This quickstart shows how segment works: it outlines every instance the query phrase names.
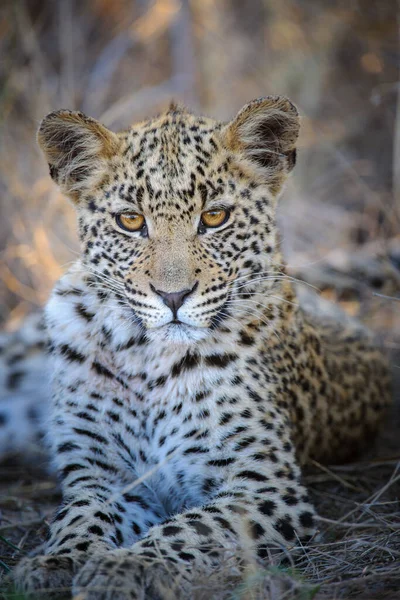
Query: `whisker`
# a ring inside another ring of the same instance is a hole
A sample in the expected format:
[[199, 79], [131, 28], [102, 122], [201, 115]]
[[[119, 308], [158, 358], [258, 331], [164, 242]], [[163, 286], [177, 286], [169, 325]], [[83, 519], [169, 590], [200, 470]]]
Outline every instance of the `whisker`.
[[[313, 289], [318, 292], [320, 292], [319, 288], [307, 282], [289, 275], [277, 273], [278, 274], [264, 276], [261, 274], [256, 274], [260, 276], [253, 278], [255, 279], [242, 283], [235, 287], [238, 289], [250, 285], [255, 282], [264, 280], [275, 280], [273, 279], [282, 280], [287, 280], [296, 283], [302, 284]], [[241, 279], [246, 276], [237, 278], [234, 283], [240, 279]]]
[[121, 290], [113, 288], [112, 286], [103, 282], [97, 282], [91, 281], [86, 284], [88, 288], [97, 289], [102, 290], [106, 292], [114, 292], [114, 293], [118, 298], [122, 300], [125, 297], [121, 294]]
[[[224, 324], [228, 324], [230, 322], [228, 321], [222, 321], [222, 318], [219, 316], [221, 315], [228, 319], [232, 320], [233, 321], [238, 324], [241, 329], [242, 325], [237, 319], [236, 319], [229, 314], [224, 311], [220, 311], [217, 316], [216, 319], [220, 321], [218, 322], [224, 322]], [[230, 329], [228, 326], [228, 328], [231, 332], [233, 331], [231, 327]]]
[[[264, 308], [268, 308], [266, 307], [268, 306], [260, 302], [254, 300], [250, 300], [249, 298], [235, 298], [233, 295], [231, 302], [245, 302], [247, 301], [258, 305]], [[278, 296], [268, 294], [268, 296], [264, 299], [267, 300], [270, 298], [298, 307], [300, 306], [299, 304]], [[250, 293], [247, 295], [252, 296], [260, 295], [257, 293]]]
[[122, 288], [120, 289], [125, 289], [125, 287], [123, 283], [114, 278], [110, 275], [107, 275], [100, 270], [92, 266], [93, 265], [79, 264], [81, 265], [76, 265], [78, 266], [80, 271], [84, 272], [88, 272], [91, 273], [104, 280], [110, 282], [117, 287]]
[[[272, 299], [281, 302], [297, 307], [300, 307], [299, 303], [289, 300], [280, 296], [279, 296], [268, 294], [265, 299], [266, 300]], [[251, 300], [249, 299], [251, 298], [245, 298], [246, 301], [246, 299], [250, 302], [255, 303], [264, 308], [268, 306], [259, 301]], [[258, 294], [249, 294], [249, 296], [255, 296]], [[276, 305], [274, 304], [276, 303], [271, 303], [272, 304]]]
[[[248, 306], [244, 303], [248, 302], [245, 300], [241, 301], [240, 299], [237, 303], [242, 303], [245, 304], [239, 307], [242, 309], [246, 309], [250, 311], [253, 311], [259, 315], [260, 315], [265, 318], [266, 315], [261, 311], [256, 309], [255, 308], [251, 306]], [[234, 301], [232, 301], [229, 303], [232, 307], [232, 305], [236, 304], [236, 302]], [[271, 324], [267, 322], [269, 321], [263, 320], [264, 323], [269, 326]]]
[[258, 316], [255, 316], [256, 320], [257, 319], [268, 327], [268, 331], [274, 333], [281, 345], [282, 342], [276, 330], [271, 327], [271, 323], [270, 323], [261, 317], [259, 315], [265, 316], [264, 314], [259, 311], [258, 311], [252, 307], [242, 306], [241, 305], [241, 309], [246, 311], [250, 316], [257, 312]]
[[98, 278], [111, 284], [115, 287], [120, 289], [124, 289], [124, 285], [117, 281], [112, 278], [100, 273], [92, 271], [93, 274]]
[[60, 264], [60, 268], [62, 269], [66, 269], [70, 266], [76, 264], [76, 260], [72, 260], [68, 261], [66, 263]]
[[235, 279], [231, 281], [239, 281], [248, 277], [256, 276], [269, 275], [273, 275], [277, 274], [280, 275], [284, 275], [284, 273], [280, 271], [277, 271], [272, 269], [270, 270], [261, 271], [254, 273], [252, 272], [235, 278]]

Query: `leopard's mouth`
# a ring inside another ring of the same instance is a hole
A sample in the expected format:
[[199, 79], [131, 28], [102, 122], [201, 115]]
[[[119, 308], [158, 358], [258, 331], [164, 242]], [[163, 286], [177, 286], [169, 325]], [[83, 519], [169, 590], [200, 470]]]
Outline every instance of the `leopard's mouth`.
[[174, 319], [169, 322], [161, 327], [161, 329], [167, 329], [172, 332], [178, 332], [182, 333], [189, 332], [193, 332], [204, 328], [194, 325], [190, 324], [184, 322], [179, 319]]
[[169, 328], [177, 330], [186, 330], [184, 329], [193, 330], [199, 330], [204, 329], [204, 327], [192, 323], [188, 323], [178, 318], [175, 318], [161, 326], [160, 328]]
[[184, 345], [196, 343], [206, 338], [209, 334], [209, 328], [188, 324], [178, 319], [174, 319], [161, 326], [147, 330], [147, 337], [156, 341], [176, 345], [184, 344]]

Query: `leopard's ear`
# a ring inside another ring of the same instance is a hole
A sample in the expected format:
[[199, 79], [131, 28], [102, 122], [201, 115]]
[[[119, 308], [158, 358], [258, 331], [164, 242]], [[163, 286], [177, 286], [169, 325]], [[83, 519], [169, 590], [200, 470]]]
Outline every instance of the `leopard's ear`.
[[38, 130], [38, 142], [48, 162], [52, 179], [59, 185], [62, 191], [71, 197], [74, 201], [78, 201], [81, 193], [92, 188], [98, 184], [105, 172], [107, 161], [117, 152], [119, 145], [118, 136], [94, 119], [90, 118], [79, 112], [64, 110], [60, 110], [51, 113], [44, 118]]
[[296, 160], [296, 144], [300, 128], [298, 112], [296, 108], [287, 98], [280, 96], [268, 96], [253, 101], [243, 107], [234, 119], [226, 125], [223, 131], [227, 147], [232, 151], [238, 153], [252, 163], [261, 177], [265, 179], [274, 192], [278, 192], [287, 174], [294, 168]]

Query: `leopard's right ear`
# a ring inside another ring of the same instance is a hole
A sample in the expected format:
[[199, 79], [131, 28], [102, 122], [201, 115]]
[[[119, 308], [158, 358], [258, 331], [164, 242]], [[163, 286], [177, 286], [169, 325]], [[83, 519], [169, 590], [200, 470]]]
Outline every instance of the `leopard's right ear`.
[[44, 118], [38, 130], [38, 142], [48, 162], [52, 179], [60, 186], [61, 190], [77, 203], [82, 192], [92, 189], [101, 181], [106, 169], [107, 162], [117, 151], [119, 147], [119, 141], [118, 136], [94, 119], [86, 116], [80, 112], [65, 110], [61, 110], [51, 113]]

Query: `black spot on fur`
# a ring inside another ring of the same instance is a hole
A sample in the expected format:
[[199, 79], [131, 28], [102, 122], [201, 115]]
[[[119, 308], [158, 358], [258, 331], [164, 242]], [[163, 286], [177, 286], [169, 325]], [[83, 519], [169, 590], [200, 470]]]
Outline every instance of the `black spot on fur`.
[[300, 515], [299, 519], [302, 526], [306, 528], [312, 528], [314, 525], [314, 519], [312, 513], [308, 511], [303, 511]]
[[272, 516], [276, 507], [276, 503], [274, 501], [270, 500], [265, 500], [265, 501], [258, 505], [258, 508], [261, 513], [267, 516]]
[[289, 515], [286, 515], [285, 517], [278, 519], [274, 526], [277, 531], [283, 536], [286, 541], [292, 541], [295, 537], [295, 532], [291, 522], [291, 519]]
[[237, 360], [238, 356], [232, 353], [225, 354], [213, 354], [205, 357], [205, 365], [218, 368], [224, 368], [228, 366], [232, 362]]
[[68, 359], [68, 360], [77, 362], [82, 363], [85, 361], [86, 357], [65, 343], [64, 345], [60, 346], [60, 351], [63, 356]]

